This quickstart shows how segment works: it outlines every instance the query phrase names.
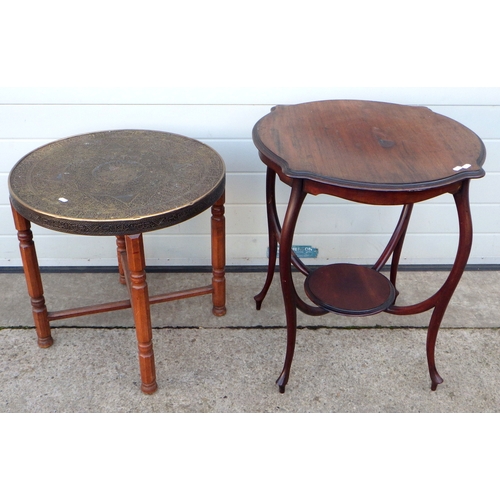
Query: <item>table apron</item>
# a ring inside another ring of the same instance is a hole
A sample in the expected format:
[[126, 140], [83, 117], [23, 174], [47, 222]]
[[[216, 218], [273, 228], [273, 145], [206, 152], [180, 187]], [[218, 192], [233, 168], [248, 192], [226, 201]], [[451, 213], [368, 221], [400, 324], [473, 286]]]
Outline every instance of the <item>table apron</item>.
[[402, 205], [418, 203], [445, 194], [451, 194], [453, 195], [459, 191], [464, 181], [457, 181], [449, 185], [419, 190], [407, 191], [374, 191], [363, 189], [356, 189], [330, 185], [321, 184], [317, 182], [305, 179], [303, 189], [306, 193], [314, 195], [325, 194], [355, 202], [364, 204], [377, 205]]

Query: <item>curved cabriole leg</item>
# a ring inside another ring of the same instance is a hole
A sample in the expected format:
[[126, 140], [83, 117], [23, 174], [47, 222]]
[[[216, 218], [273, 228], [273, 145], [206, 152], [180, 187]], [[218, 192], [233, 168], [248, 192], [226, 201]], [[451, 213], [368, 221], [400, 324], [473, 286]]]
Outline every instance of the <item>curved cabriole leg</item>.
[[443, 382], [436, 368], [435, 361], [435, 347], [439, 328], [447, 307], [463, 273], [470, 254], [472, 243], [473, 234], [469, 200], [469, 180], [464, 180], [459, 191], [454, 194], [454, 197], [457, 209], [459, 222], [459, 240], [457, 254], [453, 267], [436, 300], [436, 304], [431, 319], [428, 330], [426, 346], [428, 364], [431, 381], [431, 390], [436, 390], [437, 386]]
[[142, 383], [141, 390], [147, 394], [151, 394], [155, 392], [157, 388], [154, 357], [152, 341], [152, 333], [150, 313], [150, 304], [145, 272], [145, 263], [142, 234], [125, 236], [128, 266], [130, 274], [130, 295], [136, 330], [138, 345], [140, 370]]
[[431, 380], [431, 390], [435, 391], [438, 385], [442, 383], [443, 381], [437, 370], [435, 362], [435, 347], [440, 324], [444, 315], [447, 303], [442, 307], [436, 307], [433, 312], [428, 329], [426, 345], [426, 350], [429, 373]]
[[226, 298], [225, 265], [226, 256], [225, 253], [225, 211], [224, 207], [225, 199], [224, 193], [212, 207], [211, 211], [212, 215], [211, 220], [211, 241], [212, 263], [212, 282], [213, 292], [212, 297], [213, 307], [212, 311], [215, 316], [222, 316], [226, 314]]
[[15, 225], [18, 235], [19, 245], [27, 287], [31, 302], [33, 317], [38, 339], [38, 346], [42, 348], [49, 348], [53, 343], [47, 309], [45, 303], [43, 287], [34, 243], [29, 221], [22, 216], [12, 207], [12, 211]]
[[291, 270], [292, 260], [291, 250], [292, 246], [294, 232], [300, 209], [306, 195], [302, 190], [303, 181], [299, 179], [295, 179], [292, 186], [292, 190], [283, 225], [279, 252], [281, 285], [285, 308], [287, 327], [287, 346], [284, 365], [283, 369], [277, 381], [280, 393], [285, 393], [285, 387], [288, 381], [295, 348], [297, 320], [297, 313], [296, 304], [297, 294], [293, 283]]
[[398, 241], [394, 249], [391, 262], [390, 271], [390, 280], [396, 290], [397, 295], [399, 293], [396, 288], [396, 282], [400, 259], [405, 238], [408, 226], [413, 208], [413, 204], [409, 204], [404, 206], [401, 216], [401, 222], [400, 220], [401, 227], [399, 236]]
[[[392, 258], [390, 270], [390, 280], [396, 289], [396, 281], [400, 258], [404, 242], [413, 207], [413, 204], [406, 204], [403, 208], [397, 225], [389, 242], [377, 262], [373, 265], [373, 270], [380, 271], [392, 255]], [[395, 294], [398, 294], [397, 289]]]
[[266, 202], [268, 229], [269, 247], [268, 265], [266, 279], [264, 286], [259, 294], [255, 295], [254, 299], [256, 302], [256, 309], [260, 310], [263, 301], [269, 289], [273, 279], [275, 269], [277, 254], [278, 242], [280, 230], [276, 206], [275, 194], [276, 172], [268, 167], [266, 174]]

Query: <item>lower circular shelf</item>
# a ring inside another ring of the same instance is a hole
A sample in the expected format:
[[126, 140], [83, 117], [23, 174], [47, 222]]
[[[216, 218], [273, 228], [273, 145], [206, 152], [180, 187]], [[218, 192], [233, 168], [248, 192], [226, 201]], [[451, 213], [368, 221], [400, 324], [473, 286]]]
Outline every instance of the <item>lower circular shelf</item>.
[[357, 316], [365, 316], [374, 314], [384, 311], [394, 303], [396, 292], [394, 286], [385, 276], [370, 268], [353, 264], [333, 264], [321, 267], [307, 276], [304, 285], [307, 296], [317, 305], [325, 309], [339, 314]]

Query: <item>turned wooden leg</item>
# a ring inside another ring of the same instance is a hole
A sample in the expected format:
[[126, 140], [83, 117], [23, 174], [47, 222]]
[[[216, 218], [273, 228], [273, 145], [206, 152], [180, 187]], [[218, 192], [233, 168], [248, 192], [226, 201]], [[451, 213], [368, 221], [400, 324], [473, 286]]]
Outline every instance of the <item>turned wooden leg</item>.
[[212, 206], [211, 229], [212, 269], [212, 279], [213, 293], [212, 297], [213, 305], [213, 314], [216, 316], [222, 316], [226, 314], [225, 261], [225, 222], [224, 209], [225, 195], [223, 194], [217, 202]]
[[142, 234], [125, 236], [127, 260], [130, 276], [130, 294], [136, 330], [138, 345], [140, 370], [142, 383], [141, 390], [147, 394], [151, 394], [155, 392], [157, 388], [154, 357], [152, 341], [152, 334], [149, 298], [145, 270], [145, 261]]
[[38, 343], [39, 347], [44, 348], [50, 347], [53, 343], [47, 309], [45, 303], [43, 288], [35, 247], [29, 221], [22, 216], [12, 207], [12, 211], [15, 225], [17, 231], [24, 272], [27, 284], [28, 292], [30, 297], [35, 326], [38, 338]]
[[118, 263], [119, 277], [119, 282], [122, 284], [126, 284], [126, 280], [122, 263], [122, 256], [126, 251], [125, 236], [116, 236], [117, 254]]

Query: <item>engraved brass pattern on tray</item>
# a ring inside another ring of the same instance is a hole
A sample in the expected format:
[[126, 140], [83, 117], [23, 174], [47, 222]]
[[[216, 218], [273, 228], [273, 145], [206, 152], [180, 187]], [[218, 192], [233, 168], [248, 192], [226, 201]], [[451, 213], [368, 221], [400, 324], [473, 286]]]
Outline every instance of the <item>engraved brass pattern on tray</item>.
[[51, 143], [32, 152], [19, 161], [8, 178], [12, 205], [23, 216], [38, 225], [67, 233], [99, 235], [141, 233], [177, 224], [198, 214], [210, 207], [223, 194], [225, 185], [225, 166], [219, 155], [207, 145], [193, 139], [171, 133], [140, 130], [122, 130], [118, 131], [99, 132], [72, 137]]

